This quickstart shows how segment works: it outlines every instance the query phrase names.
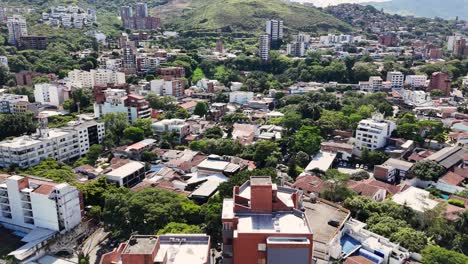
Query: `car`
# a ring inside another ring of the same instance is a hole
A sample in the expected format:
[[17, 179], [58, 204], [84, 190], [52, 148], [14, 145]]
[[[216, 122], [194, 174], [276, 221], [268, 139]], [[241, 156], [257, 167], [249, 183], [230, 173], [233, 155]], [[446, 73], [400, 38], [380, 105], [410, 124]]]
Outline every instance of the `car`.
[[356, 164], [355, 168], [356, 166], [356, 169], [359, 169], [360, 164]]

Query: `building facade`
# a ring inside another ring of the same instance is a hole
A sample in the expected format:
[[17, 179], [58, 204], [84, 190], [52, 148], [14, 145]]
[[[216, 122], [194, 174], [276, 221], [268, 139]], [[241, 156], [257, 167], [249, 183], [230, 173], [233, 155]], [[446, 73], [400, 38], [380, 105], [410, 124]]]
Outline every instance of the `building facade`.
[[91, 88], [95, 86], [106, 86], [110, 84], [115, 85], [124, 84], [126, 83], [125, 79], [125, 75], [123, 72], [119, 72], [110, 70], [106, 70], [102, 69], [86, 71], [76, 69], [68, 73], [68, 77], [70, 82], [72, 86], [82, 88]]
[[52, 129], [48, 129], [47, 117], [39, 117], [39, 127], [36, 134], [29, 136], [28, 135], [6, 140], [0, 142], [0, 167], [7, 168], [14, 165], [24, 169], [38, 164], [43, 160], [50, 158], [64, 162], [74, 158], [78, 158], [84, 155], [88, 152], [91, 145], [96, 144], [102, 144], [104, 136], [104, 124], [93, 121], [81, 122], [76, 122], [66, 127]]
[[448, 73], [442, 72], [434, 72], [431, 76], [430, 82], [428, 87], [428, 91], [439, 90], [443, 92], [446, 96], [450, 95], [451, 85], [451, 81], [449, 76]]
[[63, 104], [64, 100], [64, 88], [63, 86], [45, 83], [41, 83], [43, 84], [36, 84], [34, 87], [34, 97], [36, 102], [39, 102], [43, 104], [56, 106], [57, 107]]
[[386, 145], [387, 138], [391, 137], [391, 133], [396, 129], [396, 124], [392, 121], [384, 120], [383, 115], [379, 113], [373, 115], [372, 119], [366, 119], [359, 122], [356, 132], [356, 141], [355, 145], [360, 151], [366, 148], [371, 151], [382, 148]]
[[126, 90], [120, 89], [111, 89], [104, 90], [105, 101], [101, 103], [94, 103], [94, 114], [96, 118], [100, 118], [103, 115], [110, 113], [126, 113], [128, 116], [128, 121], [132, 123], [139, 118], [150, 118], [151, 114], [151, 109], [148, 102], [142, 96], [134, 94], [127, 94]]
[[29, 178], [20, 176], [0, 175], [0, 223], [6, 227], [15, 230], [19, 230], [39, 228], [43, 228], [55, 231], [66, 231], [70, 230], [81, 223], [83, 209], [83, 204], [80, 198], [80, 193], [77, 188], [66, 183], [57, 183], [47, 180], [31, 177]]
[[14, 105], [15, 105], [20, 102], [24, 102], [29, 103], [27, 95], [6, 94], [3, 94], [1, 95], [0, 96], [0, 113], [5, 114], [11, 114], [15, 113], [14, 109]]
[[283, 21], [279, 20], [269, 20], [267, 21], [266, 22], [266, 34], [268, 34], [270, 40], [270, 44], [272, 47], [277, 48], [283, 38]]
[[421, 88], [426, 86], [427, 78], [425, 75], [407, 75], [405, 80], [405, 84], [411, 88], [413, 89], [417, 88]]
[[394, 89], [402, 89], [404, 85], [404, 78], [405, 80], [404, 74], [398, 71], [387, 72], [387, 81], [391, 82], [391, 88]]
[[9, 17], [7, 20], [8, 36], [8, 42], [10, 45], [14, 45], [16, 46], [20, 44], [21, 37], [29, 35], [28, 34], [27, 25], [26, 21], [23, 17], [18, 15], [13, 15], [15, 16]]
[[271, 264], [290, 263], [298, 263], [311, 264], [313, 252], [313, 235], [308, 225], [307, 219], [302, 211], [302, 192], [295, 189], [278, 186], [272, 183], [270, 177], [253, 177], [241, 186], [234, 187], [232, 199], [223, 200], [222, 220], [223, 230], [223, 262], [237, 264], [248, 264], [267, 263]]
[[259, 36], [259, 56], [262, 61], [264, 61], [264, 62], [269, 60], [270, 41], [270, 38], [268, 34], [264, 34]]

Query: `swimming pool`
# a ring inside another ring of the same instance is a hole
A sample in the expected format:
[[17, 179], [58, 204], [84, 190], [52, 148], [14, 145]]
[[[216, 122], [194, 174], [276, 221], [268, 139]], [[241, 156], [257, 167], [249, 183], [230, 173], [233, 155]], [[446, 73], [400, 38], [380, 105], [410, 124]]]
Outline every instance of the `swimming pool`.
[[341, 239], [340, 243], [342, 247], [342, 253], [343, 251], [344, 255], [347, 255], [351, 253], [356, 249], [361, 246], [361, 243], [355, 239], [350, 236], [346, 234], [344, 234]]

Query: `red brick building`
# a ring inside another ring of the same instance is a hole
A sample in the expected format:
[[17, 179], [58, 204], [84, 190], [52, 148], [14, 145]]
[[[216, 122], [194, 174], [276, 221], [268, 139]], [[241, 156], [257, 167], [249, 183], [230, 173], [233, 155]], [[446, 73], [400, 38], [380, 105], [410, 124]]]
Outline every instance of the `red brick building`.
[[162, 77], [166, 81], [178, 78], [184, 78], [185, 76], [185, 69], [182, 67], [169, 67], [165, 68], [159, 68], [155, 71], [157, 75]]
[[258, 176], [252, 178], [241, 186], [234, 187], [233, 199], [225, 199], [223, 203], [222, 219], [223, 227], [223, 263], [247, 264], [270, 263], [268, 264], [295, 263], [312, 264], [313, 237], [306, 218], [302, 211], [302, 192], [291, 188], [278, 186], [272, 182], [270, 177]]
[[378, 41], [379, 44], [385, 46], [397, 46], [398, 44], [398, 38], [396, 34], [391, 32], [387, 32], [389, 33], [385, 33], [379, 36]]
[[468, 56], [468, 46], [467, 39], [461, 38], [463, 39], [456, 40], [454, 44], [454, 48], [453, 53], [456, 55], [464, 56]]
[[451, 81], [449, 76], [447, 73], [443, 72], [434, 72], [431, 77], [430, 82], [428, 89], [429, 92], [433, 90], [441, 90], [447, 97], [450, 93], [451, 85]]

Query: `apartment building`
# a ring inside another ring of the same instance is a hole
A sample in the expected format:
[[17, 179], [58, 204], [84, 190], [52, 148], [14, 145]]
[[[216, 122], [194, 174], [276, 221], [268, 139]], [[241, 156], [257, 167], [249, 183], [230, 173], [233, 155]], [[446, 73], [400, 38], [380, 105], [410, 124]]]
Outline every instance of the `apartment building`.
[[383, 86], [383, 81], [381, 77], [379, 76], [371, 76], [367, 82], [359, 82], [359, 86], [360, 90], [365, 92], [372, 93], [377, 92], [382, 90]]
[[28, 102], [28, 97], [25, 95], [7, 94], [4, 94], [0, 95], [0, 113], [7, 114], [11, 114], [15, 113], [14, 110], [14, 105], [18, 103], [19, 102]]
[[28, 34], [27, 25], [26, 21], [22, 16], [18, 15], [15, 15], [11, 17], [8, 17], [7, 21], [8, 35], [8, 43], [11, 45], [19, 45], [22, 36], [27, 36]]
[[268, 35], [270, 40], [270, 44], [274, 47], [278, 47], [278, 46], [283, 38], [283, 21], [279, 20], [269, 20], [267, 21], [266, 22], [266, 31], [265, 31]]
[[110, 113], [126, 113], [128, 116], [128, 121], [132, 123], [139, 118], [150, 118], [151, 114], [151, 109], [148, 102], [142, 96], [134, 94], [127, 94], [126, 90], [120, 89], [113, 89], [111, 88], [104, 91], [105, 101], [101, 103], [94, 103], [94, 114], [96, 118], [100, 118], [103, 115]]
[[44, 36], [21, 36], [20, 40], [20, 44], [22, 48], [26, 49], [45, 50], [47, 49], [48, 43], [48, 37]]
[[101, 259], [100, 264], [110, 264], [114, 263], [129, 264], [170, 263], [176, 264], [180, 263], [203, 264], [210, 264], [210, 237], [203, 234], [167, 234], [158, 236], [152, 235], [134, 235], [126, 242], [120, 244], [118, 248], [115, 248], [112, 252], [104, 254]]
[[152, 124], [153, 131], [158, 135], [160, 136], [165, 133], [167, 132], [171, 133], [174, 132], [178, 135], [179, 141], [180, 142], [190, 133], [190, 129], [189, 125], [184, 121], [186, 120], [178, 119], [165, 119], [160, 121], [159, 121]]
[[273, 184], [270, 177], [260, 176], [255, 176], [241, 186], [234, 187], [232, 199], [224, 199], [222, 212], [223, 238], [223, 256], [227, 263], [240, 264], [275, 263], [312, 263], [313, 247], [313, 235], [309, 227], [307, 219], [302, 211], [302, 192], [298, 190]]
[[76, 69], [68, 73], [68, 77], [70, 82], [72, 86], [76, 87], [85, 88], [91, 88], [95, 86], [105, 86], [109, 84], [113, 84], [116, 85], [121, 84], [125, 84], [125, 73], [109, 70], [102, 69], [86, 71]]
[[57, 84], [57, 85], [53, 84], [43, 83], [41, 84], [36, 84], [34, 87], [34, 97], [36, 102], [39, 102], [46, 105], [52, 105], [57, 107], [63, 104], [64, 100], [65, 100], [64, 91], [65, 87]]
[[386, 140], [390, 137], [392, 132], [396, 129], [396, 124], [392, 121], [384, 120], [383, 114], [376, 113], [369, 119], [361, 120], [358, 125], [356, 132], [356, 141], [355, 146], [360, 150], [366, 148], [371, 151], [382, 148], [386, 145]]
[[287, 45], [287, 53], [289, 56], [296, 57], [304, 57], [305, 55], [305, 43], [303, 42], [294, 42]]
[[165, 80], [171, 80], [177, 78], [185, 78], [185, 69], [182, 67], [166, 67], [164, 68], [160, 68], [156, 69], [156, 75], [160, 76]]
[[247, 103], [253, 99], [254, 95], [254, 93], [252, 92], [240, 91], [236, 91], [234, 92], [230, 92], [229, 95], [229, 102], [232, 103], [243, 105], [247, 104]]
[[449, 76], [448, 73], [442, 72], [434, 72], [431, 76], [430, 82], [428, 87], [428, 91], [437, 90], [441, 90], [446, 96], [450, 95], [451, 87], [451, 81]]
[[95, 121], [77, 122], [70, 123], [67, 127], [48, 129], [47, 117], [39, 116], [39, 127], [35, 135], [27, 135], [5, 140], [0, 142], [0, 167], [7, 168], [14, 165], [25, 168], [39, 164], [43, 160], [50, 158], [64, 162], [74, 158], [78, 158], [84, 155], [89, 151], [89, 147], [94, 144], [102, 144], [105, 132], [104, 124]]
[[387, 77], [386, 81], [391, 82], [391, 89], [402, 89], [404, 85], [404, 78], [405, 80], [404, 74], [398, 71], [392, 71], [387, 73]]
[[421, 88], [426, 86], [427, 78], [425, 75], [407, 75], [405, 80], [405, 84], [409, 86], [409, 87], [413, 89], [417, 88]]
[[0, 175], [0, 223], [10, 229], [23, 231], [31, 229], [40, 228], [48, 229], [57, 232], [70, 230], [81, 223], [82, 214], [84, 207], [77, 188], [66, 183], [56, 183], [49, 180], [33, 177], [28, 177], [5, 175]]
[[160, 79], [156, 80], [152, 80], [149, 85], [150, 90], [148, 91], [141, 91], [156, 94], [162, 96], [169, 96], [180, 97], [184, 96], [185, 92], [185, 80], [181, 79], [177, 79], [167, 80]]
[[264, 61], [264, 62], [269, 60], [270, 41], [270, 38], [268, 34], [264, 34], [259, 36], [259, 56], [262, 61]]

